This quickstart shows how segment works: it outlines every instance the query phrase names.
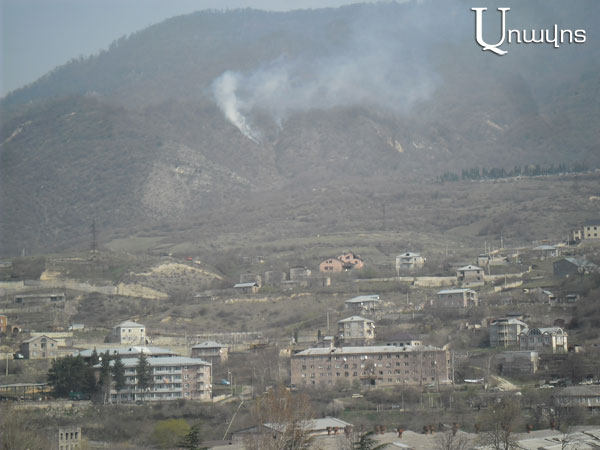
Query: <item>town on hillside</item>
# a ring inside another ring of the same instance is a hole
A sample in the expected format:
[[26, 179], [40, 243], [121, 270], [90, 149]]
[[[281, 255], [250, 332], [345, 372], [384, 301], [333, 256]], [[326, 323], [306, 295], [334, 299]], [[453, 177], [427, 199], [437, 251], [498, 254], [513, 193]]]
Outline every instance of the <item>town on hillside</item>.
[[[575, 230], [564, 230], [565, 240], [557, 242], [544, 239], [525, 245], [511, 245], [502, 238], [483, 247], [390, 244], [388, 254], [364, 244], [358, 249], [325, 247], [312, 254], [230, 255], [228, 264], [168, 253], [141, 257], [97, 249], [85, 254], [10, 259], [0, 262], [0, 401], [2, 409], [38, 422], [51, 413], [52, 421], [39, 425], [48, 448], [201, 448], [223, 449], [296, 448], [349, 449], [380, 445], [411, 449], [447, 449], [492, 448], [494, 438], [525, 449], [583, 449], [600, 447], [600, 310], [596, 305], [600, 291], [600, 220]], [[184, 419], [199, 413], [203, 419], [192, 427]], [[300, 447], [288, 447], [289, 440], [298, 439]]]

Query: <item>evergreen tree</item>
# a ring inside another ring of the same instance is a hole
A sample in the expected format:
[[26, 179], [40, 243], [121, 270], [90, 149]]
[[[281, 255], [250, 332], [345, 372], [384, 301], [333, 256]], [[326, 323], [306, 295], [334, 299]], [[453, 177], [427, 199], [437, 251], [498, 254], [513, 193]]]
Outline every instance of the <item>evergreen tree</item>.
[[209, 447], [201, 447], [202, 440], [200, 434], [200, 424], [193, 426], [179, 444], [179, 448], [187, 450], [205, 450]]
[[112, 378], [110, 363], [110, 354], [108, 350], [101, 357], [101, 364], [100, 377], [99, 382], [102, 388], [103, 396], [103, 400], [106, 404], [110, 397], [111, 384]]
[[116, 355], [112, 368], [112, 376], [115, 390], [117, 394], [117, 399], [119, 399], [120, 390], [121, 392], [125, 388], [126, 384], [125, 369], [122, 361], [120, 355]]
[[376, 440], [373, 438], [374, 432], [370, 431], [361, 435], [357, 442], [355, 442], [353, 446], [353, 450], [381, 450], [387, 448], [389, 444], [382, 444], [378, 445]]
[[148, 389], [152, 387], [153, 383], [153, 371], [147, 358], [141, 351], [136, 367], [137, 385], [138, 389], [142, 392], [142, 398], [145, 399], [145, 393]]
[[98, 354], [96, 348], [94, 348], [90, 358], [89, 363], [92, 366], [97, 365], [100, 361], [99, 355]]
[[85, 363], [82, 357], [78, 356], [67, 356], [53, 361], [47, 377], [49, 385], [53, 386], [55, 395], [62, 397], [68, 396], [70, 392], [81, 392], [87, 394], [91, 394], [95, 392], [96, 388], [96, 382], [94, 372], [92, 367]]

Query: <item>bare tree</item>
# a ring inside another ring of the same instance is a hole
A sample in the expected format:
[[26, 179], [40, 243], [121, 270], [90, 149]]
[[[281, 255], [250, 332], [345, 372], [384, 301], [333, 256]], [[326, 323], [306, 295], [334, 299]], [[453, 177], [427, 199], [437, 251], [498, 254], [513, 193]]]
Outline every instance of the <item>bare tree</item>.
[[500, 403], [491, 408], [483, 415], [481, 427], [483, 431], [479, 436], [479, 444], [490, 448], [494, 450], [511, 450], [519, 448], [517, 442], [514, 432], [517, 420], [520, 415], [520, 407], [516, 401], [508, 400]]
[[246, 440], [246, 447], [250, 450], [300, 450], [309, 448], [312, 440], [309, 431], [314, 414], [309, 397], [304, 394], [294, 394], [281, 385], [267, 393], [257, 400], [254, 416], [257, 422], [258, 432]]
[[438, 434], [436, 438], [436, 449], [441, 450], [466, 450], [471, 447], [471, 443], [469, 438], [463, 433], [459, 433], [455, 429], [451, 430], [448, 430]]

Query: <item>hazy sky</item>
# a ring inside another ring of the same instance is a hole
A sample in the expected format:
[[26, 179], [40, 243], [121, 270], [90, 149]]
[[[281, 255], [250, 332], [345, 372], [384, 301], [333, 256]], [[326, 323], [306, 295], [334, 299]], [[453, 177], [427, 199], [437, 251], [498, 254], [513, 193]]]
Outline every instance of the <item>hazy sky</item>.
[[111, 42], [126, 34], [134, 32], [171, 17], [205, 9], [253, 8], [271, 10], [285, 10], [334, 6], [360, 2], [358, 0], [148, 0], [0, 0], [0, 96], [34, 81], [45, 73], [75, 57], [89, 55], [109, 46]]

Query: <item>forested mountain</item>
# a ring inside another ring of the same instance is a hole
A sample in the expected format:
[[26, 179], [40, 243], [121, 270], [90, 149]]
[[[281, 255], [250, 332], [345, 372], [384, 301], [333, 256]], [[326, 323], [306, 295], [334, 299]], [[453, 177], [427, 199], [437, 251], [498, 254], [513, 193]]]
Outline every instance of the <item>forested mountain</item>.
[[[269, 203], [285, 217], [290, 198], [310, 205], [313, 192], [330, 188], [326, 201], [334, 203], [340, 186], [369, 186], [373, 193], [401, 191], [406, 184], [430, 183], [443, 172], [477, 166], [494, 167], [535, 164], [583, 163], [593, 167], [600, 162], [600, 49], [597, 23], [600, 18], [600, 4], [594, 0], [582, 0], [575, 5], [562, 1], [507, 1], [510, 28], [547, 29], [586, 29], [586, 44], [507, 44], [508, 56], [498, 57], [482, 50], [474, 41], [474, 13], [464, 1], [426, 0], [279, 13], [245, 10], [222, 12], [206, 11], [171, 19], [114, 42], [105, 52], [66, 63], [34, 83], [8, 95], [1, 101], [0, 174], [2, 211], [0, 250], [12, 254], [24, 247], [38, 252], [83, 245], [93, 219], [107, 232], [163, 231], [210, 222], [210, 217], [235, 209], [237, 222]], [[499, 19], [495, 5], [487, 13], [489, 41], [496, 42]], [[310, 213], [314, 223], [327, 223], [321, 203]]]

